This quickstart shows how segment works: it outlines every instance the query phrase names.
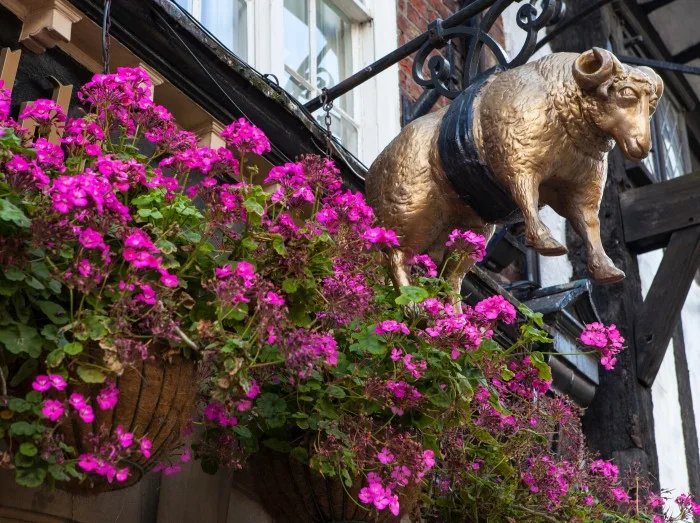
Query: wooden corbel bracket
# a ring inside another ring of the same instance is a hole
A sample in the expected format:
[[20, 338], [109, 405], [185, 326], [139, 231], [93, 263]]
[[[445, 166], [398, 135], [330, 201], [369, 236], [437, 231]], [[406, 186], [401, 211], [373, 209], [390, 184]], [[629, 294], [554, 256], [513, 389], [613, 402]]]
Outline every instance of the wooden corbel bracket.
[[641, 308], [636, 315], [634, 336], [637, 356], [637, 377], [646, 387], [652, 385], [658, 372], [695, 275], [700, 267], [700, 172], [671, 180], [627, 191], [620, 196], [620, 202], [626, 244], [637, 254], [666, 247], [664, 256]]

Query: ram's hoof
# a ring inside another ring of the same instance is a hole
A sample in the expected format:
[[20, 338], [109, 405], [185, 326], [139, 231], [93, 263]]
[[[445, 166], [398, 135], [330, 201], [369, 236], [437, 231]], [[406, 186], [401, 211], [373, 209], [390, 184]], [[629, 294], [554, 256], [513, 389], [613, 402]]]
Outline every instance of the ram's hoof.
[[550, 236], [546, 236], [544, 237], [539, 237], [533, 240], [528, 239], [527, 244], [536, 250], [540, 254], [546, 256], [558, 256], [568, 254], [568, 249], [563, 245]]
[[597, 283], [604, 284], [609, 284], [619, 282], [625, 278], [625, 273], [613, 265], [603, 266], [596, 268], [589, 268], [589, 271]]

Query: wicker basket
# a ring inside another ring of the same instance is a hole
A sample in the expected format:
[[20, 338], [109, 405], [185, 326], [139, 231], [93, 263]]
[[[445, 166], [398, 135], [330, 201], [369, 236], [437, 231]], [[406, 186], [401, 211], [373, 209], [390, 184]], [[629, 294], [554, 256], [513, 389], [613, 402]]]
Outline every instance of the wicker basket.
[[268, 513], [279, 523], [352, 523], [359, 522], [398, 523], [404, 515], [411, 516], [418, 504], [420, 497], [420, 486], [414, 485], [405, 490], [400, 497], [401, 513], [399, 517], [395, 517], [387, 509], [377, 514], [360, 505], [357, 496], [363, 485], [356, 478], [351, 488], [347, 488], [337, 479], [324, 478], [306, 465], [285, 454], [262, 448], [248, 459], [247, 473], [234, 476], [234, 485], [240, 490], [250, 494], [261, 502]]
[[75, 420], [71, 423], [64, 423], [59, 429], [68, 445], [74, 446], [79, 454], [88, 449], [82, 443], [90, 432], [95, 432], [103, 425], [109, 428], [111, 434], [120, 424], [126, 431], [133, 432], [137, 439], [146, 434], [153, 443], [150, 458], [141, 457], [129, 463], [130, 475], [126, 481], [108, 483], [104, 478], [91, 475], [82, 482], [59, 482], [57, 486], [72, 493], [88, 495], [126, 488], [136, 483], [159, 461], [167, 456], [179, 442], [182, 431], [193, 411], [198, 386], [195, 377], [195, 363], [177, 355], [170, 364], [164, 361], [144, 361], [140, 366], [128, 367], [116, 382], [119, 392], [119, 401], [114, 409], [105, 411], [99, 409], [94, 399], [100, 386], [69, 388], [65, 393], [78, 392], [91, 396], [95, 418], [92, 424], [88, 424]]

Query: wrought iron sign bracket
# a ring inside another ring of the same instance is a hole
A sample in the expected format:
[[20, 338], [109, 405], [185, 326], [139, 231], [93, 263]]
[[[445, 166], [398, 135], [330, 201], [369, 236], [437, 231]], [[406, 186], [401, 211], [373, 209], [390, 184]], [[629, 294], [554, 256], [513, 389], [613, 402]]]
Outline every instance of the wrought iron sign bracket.
[[[428, 25], [427, 31], [367, 67], [328, 89], [326, 98], [332, 101], [401, 60], [416, 52], [412, 72], [414, 80], [426, 89], [434, 89], [441, 95], [453, 99], [481, 73], [479, 66], [486, 47], [495, 58], [498, 66], [509, 68], [525, 64], [536, 49], [538, 32], [543, 28], [560, 20], [564, 12], [563, 0], [540, 0], [538, 7], [531, 2], [523, 0], [476, 0], [444, 20], [437, 19]], [[524, 44], [516, 56], [510, 60], [502, 48], [490, 34], [492, 27], [507, 8], [517, 3], [523, 3], [516, 13], [517, 26], [526, 33]], [[454, 63], [435, 51], [443, 49], [448, 42], [457, 38], [467, 38], [468, 46], [463, 78], [459, 89], [451, 85], [450, 79], [455, 68]], [[323, 105], [319, 96], [306, 103], [304, 107], [312, 113]], [[481, 14], [479, 24], [468, 23]], [[426, 68], [428, 75], [423, 74]]]

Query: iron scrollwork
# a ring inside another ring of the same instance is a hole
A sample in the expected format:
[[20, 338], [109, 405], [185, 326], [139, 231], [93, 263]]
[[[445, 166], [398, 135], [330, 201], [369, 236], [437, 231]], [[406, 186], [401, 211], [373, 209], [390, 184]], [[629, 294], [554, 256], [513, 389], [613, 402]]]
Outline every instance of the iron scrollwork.
[[[414, 60], [412, 73], [415, 81], [425, 89], [435, 89], [440, 94], [453, 100], [465, 88], [469, 86], [480, 73], [479, 66], [485, 46], [494, 56], [498, 66], [508, 69], [526, 63], [535, 50], [539, 30], [562, 19], [564, 8], [563, 0], [541, 0], [539, 7], [527, 2], [519, 8], [516, 17], [517, 24], [526, 34], [524, 44], [516, 56], [511, 60], [501, 46], [489, 33], [496, 22], [506, 8], [524, 0], [498, 0], [483, 16], [477, 26], [463, 25], [447, 29], [443, 27], [442, 20], [438, 19], [427, 26], [429, 39], [419, 50]], [[461, 37], [468, 42], [467, 54], [463, 76], [463, 81], [460, 91], [451, 87], [450, 79], [455, 75], [455, 64], [441, 55], [432, 53], [445, 47], [449, 41]], [[429, 76], [424, 74], [426, 59]]]

